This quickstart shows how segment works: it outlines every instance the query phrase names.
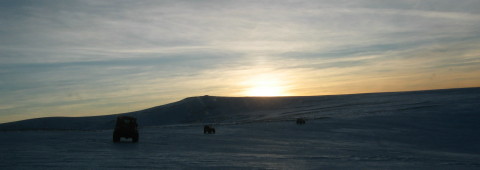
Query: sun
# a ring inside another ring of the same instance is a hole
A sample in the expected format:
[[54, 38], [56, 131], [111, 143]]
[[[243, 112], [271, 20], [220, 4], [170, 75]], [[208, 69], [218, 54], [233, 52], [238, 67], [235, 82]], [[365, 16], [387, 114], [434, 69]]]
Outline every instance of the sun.
[[263, 75], [258, 77], [253, 78], [249, 81], [247, 81], [246, 85], [247, 87], [243, 93], [247, 96], [287, 96], [286, 89], [283, 82], [278, 79], [272, 78], [275, 76], [267, 76]]
[[270, 87], [264, 86], [260, 86], [258, 87], [254, 87], [250, 88], [246, 91], [246, 95], [249, 96], [283, 96], [285, 95], [282, 89], [283, 88], [277, 87]]

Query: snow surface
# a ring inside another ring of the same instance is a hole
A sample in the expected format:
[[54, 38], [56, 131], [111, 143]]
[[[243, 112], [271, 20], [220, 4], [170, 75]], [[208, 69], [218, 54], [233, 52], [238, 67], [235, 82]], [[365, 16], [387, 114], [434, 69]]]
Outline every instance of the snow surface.
[[[125, 139], [120, 143], [112, 143], [112, 131], [115, 115], [107, 116], [72, 118], [43, 118], [0, 124], [0, 169], [176, 169], [369, 169], [480, 169], [480, 88], [456, 89], [412, 92], [303, 97], [253, 98], [237, 98], [206, 96], [188, 98], [178, 102], [145, 110], [124, 114], [137, 116], [141, 126], [139, 143], [131, 143]], [[217, 134], [203, 134], [203, 124], [214, 123]], [[300, 117], [308, 118], [306, 125], [296, 125], [294, 120]]]

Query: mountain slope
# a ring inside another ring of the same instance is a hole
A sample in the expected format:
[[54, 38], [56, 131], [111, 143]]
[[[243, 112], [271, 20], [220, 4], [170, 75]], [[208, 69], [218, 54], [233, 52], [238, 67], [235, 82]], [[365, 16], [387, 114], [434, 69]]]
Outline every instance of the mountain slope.
[[[225, 97], [207, 96], [191, 97], [169, 104], [134, 112], [104, 116], [82, 117], [52, 117], [32, 119], [8, 123], [0, 124], [0, 130], [84, 130], [111, 129], [114, 125], [115, 117], [119, 115], [128, 115], [137, 117], [140, 126], [156, 126], [182, 124], [203, 123], [235, 123], [269, 121], [292, 120], [299, 117], [310, 119], [323, 118], [327, 117], [344, 119], [380, 115], [402, 115], [428, 113], [427, 116], [431, 116], [437, 112], [448, 113], [459, 115], [464, 112], [463, 117], [476, 116], [479, 111], [478, 107], [473, 107], [480, 99], [480, 88], [466, 88], [462, 89], [453, 89], [409, 92], [379, 93], [344, 95], [320, 96], [288, 97]], [[433, 118], [439, 120], [442, 116]]]

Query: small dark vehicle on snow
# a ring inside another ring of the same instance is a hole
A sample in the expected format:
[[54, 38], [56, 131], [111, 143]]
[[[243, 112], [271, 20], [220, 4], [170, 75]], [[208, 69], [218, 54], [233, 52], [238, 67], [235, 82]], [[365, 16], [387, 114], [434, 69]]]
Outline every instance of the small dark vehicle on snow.
[[121, 116], [117, 117], [115, 128], [113, 134], [113, 142], [119, 142], [122, 137], [125, 138], [131, 138], [132, 140], [132, 142], [138, 142], [139, 136], [137, 128], [138, 125], [137, 124], [136, 118], [128, 116]]
[[301, 125], [306, 123], [306, 120], [303, 118], [297, 118], [296, 120], [296, 124]]
[[215, 128], [211, 125], [205, 125], [204, 128], [204, 134], [208, 134], [206, 133], [211, 134], [215, 134]]

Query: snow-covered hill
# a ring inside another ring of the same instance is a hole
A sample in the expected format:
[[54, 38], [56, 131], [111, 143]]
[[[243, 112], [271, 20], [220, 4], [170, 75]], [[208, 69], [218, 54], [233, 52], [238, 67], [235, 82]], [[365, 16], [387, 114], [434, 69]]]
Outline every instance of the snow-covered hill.
[[433, 119], [446, 116], [463, 117], [468, 115], [461, 115], [458, 111], [470, 114], [478, 113], [477, 107], [469, 107], [469, 104], [477, 104], [480, 96], [480, 88], [466, 88], [464, 89], [456, 89], [406, 92], [343, 95], [321, 96], [291, 97], [224, 97], [208, 96], [190, 97], [174, 103], [129, 113], [103, 116], [83, 117], [54, 117], [40, 118], [0, 124], [0, 130], [90, 130], [109, 129], [113, 128], [115, 117], [119, 115], [130, 115], [138, 118], [139, 125], [142, 127], [199, 123], [230, 124], [253, 122], [292, 120], [299, 117], [304, 117], [308, 119], [333, 118], [346, 118], [379, 115], [384, 116], [393, 115], [398, 116], [407, 113], [419, 113], [428, 112]]
[[[123, 138], [121, 143], [112, 143], [112, 133], [113, 121], [117, 115], [92, 117], [70, 118], [45, 118], [21, 121], [1, 125], [1, 129], [32, 129], [27, 131], [8, 130], [0, 132], [0, 168], [5, 169], [383, 169], [442, 169], [449, 170], [480, 169], [480, 106], [480, 88], [457, 89], [411, 92], [302, 97], [253, 98], [245, 97], [236, 98], [205, 96], [188, 98], [175, 103], [126, 114], [136, 116], [143, 127], [139, 129], [140, 139], [139, 143], [131, 143]], [[215, 123], [216, 134], [203, 134], [203, 123]], [[293, 119], [303, 117], [308, 119], [305, 125], [296, 125]], [[61, 131], [45, 129], [65, 129]]]

